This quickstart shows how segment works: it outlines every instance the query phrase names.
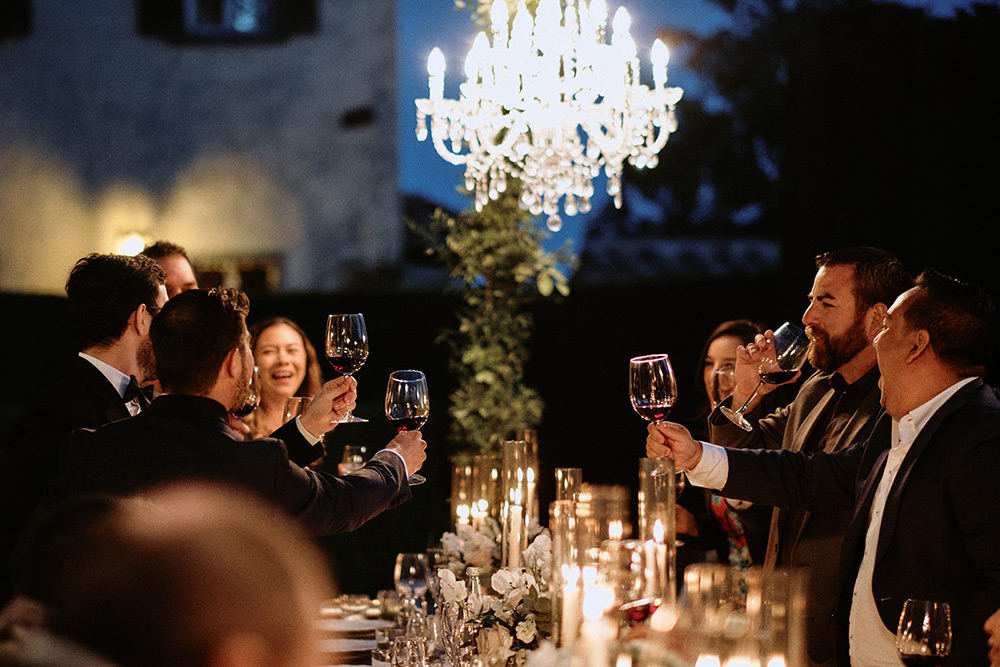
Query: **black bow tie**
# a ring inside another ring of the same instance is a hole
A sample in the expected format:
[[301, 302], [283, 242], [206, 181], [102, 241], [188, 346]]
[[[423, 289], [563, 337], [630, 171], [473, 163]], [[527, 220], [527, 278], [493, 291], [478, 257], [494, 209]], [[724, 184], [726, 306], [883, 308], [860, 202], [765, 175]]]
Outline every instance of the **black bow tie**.
[[140, 386], [134, 375], [131, 376], [127, 387], [123, 396], [123, 400], [127, 403], [133, 400], [137, 400], [141, 409], [147, 407], [152, 400], [153, 396], [153, 389], [152, 385], [145, 387]]

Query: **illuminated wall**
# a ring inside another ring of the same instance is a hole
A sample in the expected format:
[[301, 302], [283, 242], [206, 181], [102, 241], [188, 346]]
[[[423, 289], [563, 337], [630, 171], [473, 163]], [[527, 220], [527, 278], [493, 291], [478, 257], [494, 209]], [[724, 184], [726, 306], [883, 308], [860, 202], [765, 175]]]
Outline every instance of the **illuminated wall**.
[[278, 260], [282, 290], [334, 289], [342, 285], [349, 271], [394, 263], [401, 250], [403, 227], [397, 191], [395, 131], [395, 3], [320, 0], [318, 32], [272, 45], [178, 45], [138, 35], [134, 0], [33, 0], [33, 26], [27, 38], [0, 40], [0, 291], [59, 293], [73, 261], [89, 252], [112, 252], [132, 232], [185, 245], [194, 259], [267, 256]]

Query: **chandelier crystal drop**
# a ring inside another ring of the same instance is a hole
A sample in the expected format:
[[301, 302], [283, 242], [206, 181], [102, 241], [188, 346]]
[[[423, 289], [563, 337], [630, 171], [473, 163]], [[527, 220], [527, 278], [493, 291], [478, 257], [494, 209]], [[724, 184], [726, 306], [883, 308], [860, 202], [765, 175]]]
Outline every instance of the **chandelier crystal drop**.
[[533, 17], [521, 0], [511, 23], [505, 0], [497, 0], [491, 5], [491, 33], [479, 32], [465, 60], [465, 78], [458, 100], [444, 98], [445, 58], [438, 47], [428, 57], [429, 97], [416, 100], [418, 141], [430, 136], [436, 151], [449, 162], [465, 166], [465, 185], [474, 195], [477, 210], [506, 190], [509, 177], [522, 181], [520, 206], [533, 214], [549, 214], [551, 228], [558, 226], [560, 201], [566, 216], [589, 211], [594, 190], [592, 180], [604, 168], [608, 193], [620, 208], [622, 167], [625, 160], [639, 168], [656, 167], [659, 152], [677, 126], [674, 110], [683, 90], [666, 86], [668, 49], [658, 38], [651, 50], [653, 89], [641, 83], [635, 43], [630, 33], [631, 19], [623, 6], [617, 10], [612, 20], [610, 42], [607, 38], [607, 6], [603, 0], [565, 0], [541, 0]]

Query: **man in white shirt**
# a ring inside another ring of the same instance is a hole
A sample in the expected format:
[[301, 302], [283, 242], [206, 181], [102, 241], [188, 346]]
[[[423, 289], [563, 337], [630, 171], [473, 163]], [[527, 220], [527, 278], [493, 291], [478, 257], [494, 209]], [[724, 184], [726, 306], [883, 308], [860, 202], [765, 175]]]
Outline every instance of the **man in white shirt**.
[[982, 290], [928, 270], [917, 279], [917, 286], [900, 296], [886, 314], [882, 332], [875, 338], [885, 415], [868, 440], [831, 454], [725, 449], [693, 440], [683, 427], [670, 423], [649, 426], [648, 456], [669, 456], [689, 472], [691, 484], [721, 489], [723, 495], [782, 507], [854, 509], [854, 515], [842, 548], [837, 616], [837, 664], [863, 667], [900, 666], [893, 637], [904, 601], [909, 598], [949, 602], [954, 632], [951, 654], [942, 665], [988, 665], [988, 645], [983, 623], [1000, 605], [1000, 484], [995, 483], [1000, 464], [1000, 399], [982, 379], [990, 351], [994, 308]]
[[154, 375], [154, 363], [148, 329], [154, 316], [166, 302], [165, 274], [155, 261], [146, 257], [92, 254], [79, 260], [71, 271], [66, 286], [69, 310], [81, 350], [64, 376], [29, 400], [0, 452], [0, 572], [0, 601], [9, 597], [7, 569], [9, 555], [28, 517], [41, 497], [61, 443], [70, 431], [76, 428], [92, 428], [137, 414], [149, 401], [139, 388], [146, 378]]

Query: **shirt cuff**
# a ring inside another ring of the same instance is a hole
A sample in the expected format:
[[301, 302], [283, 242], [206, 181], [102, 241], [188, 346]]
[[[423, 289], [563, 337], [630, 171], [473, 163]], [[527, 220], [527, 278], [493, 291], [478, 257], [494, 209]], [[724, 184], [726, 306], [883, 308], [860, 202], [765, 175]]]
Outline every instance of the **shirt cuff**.
[[725, 448], [706, 442], [702, 442], [702, 455], [700, 461], [694, 468], [687, 472], [688, 480], [694, 485], [702, 488], [717, 489], [724, 487], [728, 479], [728, 457]]
[[301, 416], [297, 416], [295, 419], [295, 423], [300, 433], [310, 445], [316, 445], [321, 441], [322, 437], [313, 436], [301, 423]]

